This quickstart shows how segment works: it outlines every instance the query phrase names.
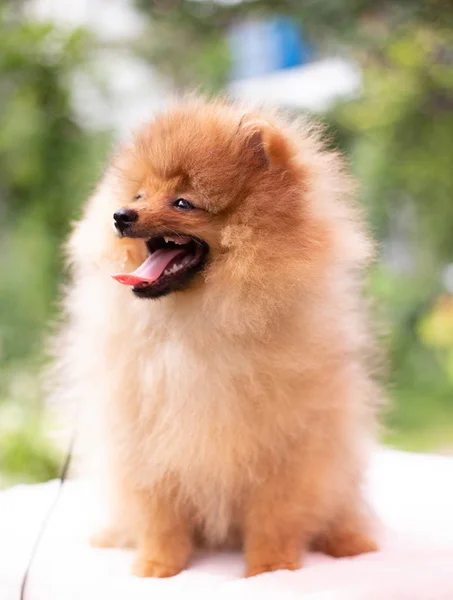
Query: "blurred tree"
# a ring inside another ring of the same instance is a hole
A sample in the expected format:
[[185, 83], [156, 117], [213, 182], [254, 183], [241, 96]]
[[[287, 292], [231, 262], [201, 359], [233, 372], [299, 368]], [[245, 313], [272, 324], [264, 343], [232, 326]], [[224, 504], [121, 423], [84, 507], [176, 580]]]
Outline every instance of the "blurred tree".
[[[150, 20], [150, 34], [145, 36], [137, 45], [151, 61], [173, 77], [178, 85], [200, 85], [207, 89], [221, 89], [228, 79], [229, 58], [224, 36], [230, 27], [241, 20], [286, 15], [301, 25], [309, 38], [316, 46], [321, 55], [340, 49], [344, 53], [351, 52], [364, 63], [368, 51], [380, 49], [390, 26], [393, 31], [403, 27], [409, 29], [416, 23], [424, 23], [434, 27], [442, 26], [446, 33], [453, 22], [453, 12], [450, 0], [389, 0], [377, 3], [373, 0], [306, 0], [246, 0], [231, 2], [217, 0], [135, 0], [136, 4]], [[370, 23], [373, 31], [370, 36]]]
[[[42, 356], [43, 332], [55, 310], [54, 302], [61, 269], [60, 256], [61, 241], [82, 199], [86, 197], [98, 173], [106, 148], [107, 135], [87, 131], [77, 119], [70, 93], [73, 75], [86, 64], [93, 41], [84, 31], [62, 31], [51, 25], [25, 21], [18, 4], [6, 2], [0, 8], [0, 312], [0, 470], [4, 475], [33, 477], [52, 472], [52, 460], [42, 436], [41, 400], [37, 375]], [[42, 465], [36, 470], [29, 461]]]

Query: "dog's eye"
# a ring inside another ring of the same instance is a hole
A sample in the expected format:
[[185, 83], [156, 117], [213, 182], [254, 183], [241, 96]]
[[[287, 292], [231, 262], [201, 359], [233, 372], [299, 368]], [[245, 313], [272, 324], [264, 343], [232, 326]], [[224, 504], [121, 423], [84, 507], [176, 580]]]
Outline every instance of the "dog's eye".
[[173, 206], [178, 209], [186, 211], [194, 209], [194, 206], [187, 200], [182, 198], [178, 198], [173, 202]]

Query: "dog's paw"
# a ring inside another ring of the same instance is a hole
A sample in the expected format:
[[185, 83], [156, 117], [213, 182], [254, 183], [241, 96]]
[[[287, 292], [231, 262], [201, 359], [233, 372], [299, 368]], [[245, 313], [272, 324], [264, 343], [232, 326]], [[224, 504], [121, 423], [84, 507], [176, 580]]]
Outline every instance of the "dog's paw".
[[132, 568], [132, 574], [138, 577], [142, 577], [146, 578], [150, 577], [165, 578], [174, 576], [181, 572], [183, 568], [160, 563], [153, 560], [149, 560], [139, 557], [134, 561]]
[[320, 551], [336, 558], [356, 556], [364, 553], [375, 552], [378, 550], [378, 545], [369, 535], [350, 532], [343, 532], [339, 534], [323, 539], [319, 546]]
[[245, 577], [252, 577], [263, 573], [276, 571], [281, 570], [292, 570], [290, 571], [298, 570], [302, 565], [298, 562], [279, 562], [275, 563], [258, 565], [249, 565], [246, 570]]

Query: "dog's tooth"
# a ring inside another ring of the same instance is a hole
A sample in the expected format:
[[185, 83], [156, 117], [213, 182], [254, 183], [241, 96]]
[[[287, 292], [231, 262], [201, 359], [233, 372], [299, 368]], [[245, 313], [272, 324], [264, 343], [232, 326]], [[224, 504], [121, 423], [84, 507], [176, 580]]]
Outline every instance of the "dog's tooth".
[[182, 269], [183, 269], [186, 264], [190, 261], [190, 257], [186, 256], [180, 263], [176, 263], [170, 268], [166, 268], [163, 272], [164, 275], [169, 275], [174, 274], [178, 272]]

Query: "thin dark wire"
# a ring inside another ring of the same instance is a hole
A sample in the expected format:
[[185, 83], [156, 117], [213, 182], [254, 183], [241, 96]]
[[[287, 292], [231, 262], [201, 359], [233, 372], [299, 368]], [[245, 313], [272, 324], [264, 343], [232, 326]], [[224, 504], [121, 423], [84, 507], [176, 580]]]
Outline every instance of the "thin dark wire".
[[57, 493], [41, 524], [40, 528], [31, 551], [26, 568], [23, 575], [19, 600], [25, 600], [25, 593], [29, 575], [41, 541], [46, 529], [60, 498], [67, 476], [72, 457], [75, 439], [75, 435], [73, 435], [70, 442], [64, 463], [62, 467], [59, 479], [59, 485]]

